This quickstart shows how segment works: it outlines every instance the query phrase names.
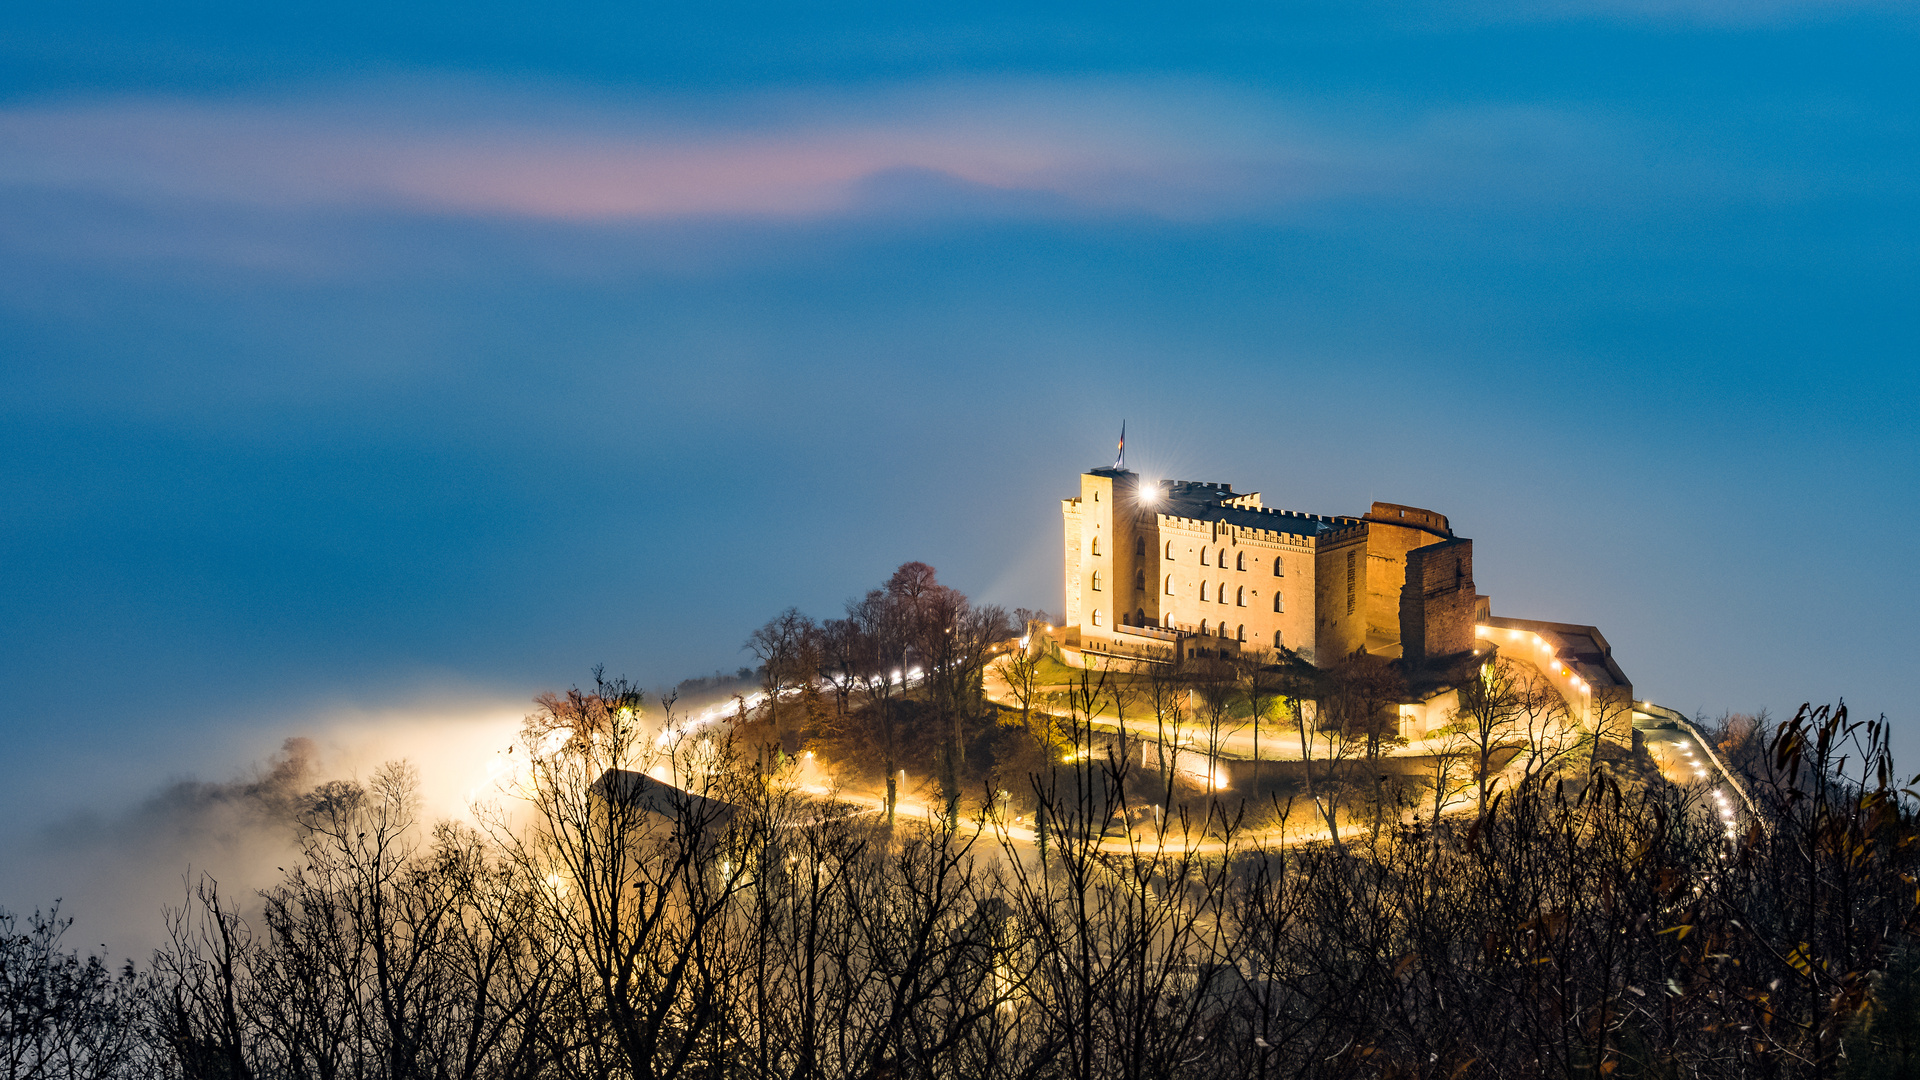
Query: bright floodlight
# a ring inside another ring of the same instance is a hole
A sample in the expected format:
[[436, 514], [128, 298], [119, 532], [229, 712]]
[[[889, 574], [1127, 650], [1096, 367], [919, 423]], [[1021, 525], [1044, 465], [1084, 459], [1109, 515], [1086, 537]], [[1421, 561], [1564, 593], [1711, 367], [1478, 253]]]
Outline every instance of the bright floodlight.
[[1157, 502], [1159, 494], [1157, 482], [1150, 482], [1139, 487], [1139, 498], [1142, 503], [1151, 504]]

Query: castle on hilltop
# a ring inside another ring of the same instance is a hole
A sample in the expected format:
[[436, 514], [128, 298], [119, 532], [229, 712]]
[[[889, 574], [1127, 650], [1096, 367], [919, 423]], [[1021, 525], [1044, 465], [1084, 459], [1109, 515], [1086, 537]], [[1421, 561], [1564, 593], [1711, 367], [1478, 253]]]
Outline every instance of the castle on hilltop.
[[[1223, 483], [1147, 480], [1118, 464], [1081, 474], [1079, 495], [1063, 500], [1065, 624], [1060, 639], [1069, 663], [1095, 656], [1152, 664], [1285, 650], [1325, 667], [1360, 652], [1398, 661], [1416, 685], [1446, 683], [1448, 673], [1494, 649], [1541, 670], [1585, 724], [1599, 713], [1631, 709], [1632, 687], [1597, 627], [1493, 617], [1489, 599], [1474, 589], [1472, 540], [1455, 535], [1445, 515], [1414, 507], [1375, 501], [1363, 517], [1327, 516], [1265, 507], [1258, 492], [1238, 493]], [[1427, 708], [1417, 702], [1401, 708], [1410, 728], [1424, 729]]]

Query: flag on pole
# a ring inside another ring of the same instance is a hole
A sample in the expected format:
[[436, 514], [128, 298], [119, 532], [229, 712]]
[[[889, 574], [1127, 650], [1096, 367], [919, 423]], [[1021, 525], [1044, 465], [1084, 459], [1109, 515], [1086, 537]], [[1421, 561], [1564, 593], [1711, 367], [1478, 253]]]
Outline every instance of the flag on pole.
[[1125, 427], [1126, 425], [1124, 419], [1117, 451], [1117, 457], [1114, 465], [1114, 469], [1119, 470], [1124, 468]]

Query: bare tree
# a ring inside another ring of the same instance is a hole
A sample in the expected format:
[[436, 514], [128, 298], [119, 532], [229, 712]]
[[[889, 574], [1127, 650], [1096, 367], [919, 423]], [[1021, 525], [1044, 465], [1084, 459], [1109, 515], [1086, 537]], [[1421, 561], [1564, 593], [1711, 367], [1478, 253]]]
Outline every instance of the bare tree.
[[906, 638], [901, 611], [896, 599], [884, 590], [875, 589], [860, 600], [848, 603], [848, 619], [858, 630], [854, 651], [853, 677], [865, 701], [872, 737], [879, 747], [885, 779], [884, 818], [889, 829], [894, 823], [899, 794], [898, 783], [902, 738], [894, 706], [904, 680]]
[[1557, 690], [1539, 672], [1516, 666], [1510, 673], [1511, 685], [1508, 692], [1513, 704], [1512, 735], [1518, 751], [1516, 758], [1522, 783], [1543, 781], [1573, 766], [1576, 753], [1584, 741], [1573, 714]]
[[1304, 794], [1327, 829], [1334, 850], [1345, 851], [1340, 831], [1341, 810], [1347, 794], [1349, 761], [1362, 754], [1366, 739], [1366, 729], [1342, 722], [1331, 707], [1332, 686], [1328, 673], [1296, 659], [1283, 666], [1281, 680], [1299, 745]]
[[993, 665], [994, 673], [1002, 680], [1020, 712], [1022, 724], [1031, 728], [1031, 713], [1039, 701], [1040, 687], [1041, 653], [1036, 645], [1023, 644], [1007, 649]]
[[1261, 760], [1260, 749], [1262, 726], [1270, 719], [1278, 719], [1275, 713], [1284, 700], [1286, 681], [1282, 664], [1289, 654], [1284, 650], [1270, 651], [1262, 647], [1242, 652], [1237, 663], [1242, 695], [1248, 706], [1252, 738], [1252, 785], [1255, 791], [1259, 791], [1261, 775]]
[[1429, 790], [1431, 821], [1436, 844], [1440, 835], [1439, 824], [1455, 797], [1475, 788], [1476, 776], [1474, 765], [1479, 757], [1474, 744], [1463, 730], [1455, 728], [1442, 731], [1437, 740], [1430, 740], [1429, 758], [1433, 763], [1433, 774]]
[[1507, 660], [1494, 660], [1484, 664], [1458, 687], [1458, 705], [1450, 716], [1451, 726], [1462, 734], [1473, 749], [1478, 812], [1484, 818], [1496, 779], [1496, 762], [1521, 745], [1515, 730], [1516, 720], [1524, 713], [1535, 690], [1518, 664]]
[[192, 887], [186, 905], [166, 910], [167, 942], [153, 956], [156, 984], [155, 1028], [174, 1065], [185, 1077], [236, 1080], [255, 1076], [256, 1030], [251, 1021], [250, 969], [256, 964], [257, 946], [251, 931], [230, 902], [222, 897], [216, 880], [204, 875]]
[[[1844, 708], [1804, 708], [1768, 740], [1751, 819], [1730, 828], [1699, 786], [1624, 783], [1602, 772], [1580, 793], [1522, 782], [1472, 820], [1448, 813], [1448, 791], [1471, 792], [1479, 752], [1463, 727], [1444, 734], [1432, 820], [1351, 849], [1321, 842], [1261, 848], [1225, 813], [1146, 836], [1132, 827], [1131, 757], [1106, 751], [1110, 672], [1079, 670], [1057, 716], [1070, 747], [1035, 778], [1037, 836], [1003, 820], [946, 815], [897, 829], [784, 789], [778, 773], [693, 737], [674, 747], [634, 737], [632, 688], [618, 680], [543, 701], [521, 746], [539, 762], [514, 787], [529, 798], [525, 820], [493, 819], [498, 840], [444, 825], [420, 837], [404, 768], [314, 789], [304, 803], [302, 858], [266, 896], [258, 932], [204, 879], [154, 963], [147, 995], [113, 998], [104, 969], [58, 948], [59, 921], [0, 922], [0, 1058], [15, 1076], [420, 1080], [589, 1076], [1132, 1078], [1313, 1080], [1381, 1076], [1630, 1076], [1868, 1078], [1912, 1073], [1920, 923], [1920, 815], [1893, 768], [1884, 721], [1852, 722]], [[1181, 725], [1163, 673], [1140, 692]], [[697, 791], [644, 783], [629, 766], [657, 767]], [[1307, 745], [1325, 744], [1335, 701]], [[989, 827], [999, 850], [978, 850]]]
[[1175, 781], [1178, 768], [1178, 755], [1191, 727], [1187, 710], [1189, 691], [1186, 681], [1169, 667], [1157, 666], [1148, 671], [1145, 684], [1145, 701], [1153, 716], [1155, 734], [1152, 765], [1159, 779], [1158, 798], [1154, 807], [1157, 826], [1164, 827], [1164, 815], [1174, 807]]
[[780, 700], [787, 691], [813, 679], [818, 668], [817, 658], [819, 627], [796, 608], [789, 607], [752, 633], [743, 647], [761, 660], [761, 678], [769, 723], [776, 740], [784, 744], [787, 733], [780, 723]]
[[908, 645], [921, 668], [926, 696], [943, 736], [938, 765], [940, 785], [950, 812], [958, 806], [969, 724], [982, 710], [981, 680], [993, 646], [1011, 635], [1006, 614], [1002, 607], [973, 605], [964, 594], [938, 583], [933, 567], [914, 561], [897, 568], [885, 589], [898, 614]]
[[820, 627], [819, 665], [821, 673], [829, 684], [836, 698], [836, 715], [844, 720], [855, 687], [860, 645], [860, 625], [850, 618], [824, 620]]
[[[732, 996], [744, 989], [739, 970], [743, 953], [727, 946], [738, 929], [727, 919], [735, 900], [751, 884], [752, 852], [763, 840], [764, 819], [737, 810], [755, 786], [734, 767], [725, 746], [689, 738], [662, 750], [645, 734], [639, 689], [624, 679], [608, 680], [597, 674], [594, 689], [543, 699], [541, 710], [528, 718], [520, 745], [532, 765], [524, 811], [532, 820], [520, 830], [496, 829], [496, 837], [525, 876], [537, 882], [535, 924], [557, 967], [570, 1011], [594, 1020], [580, 1049], [595, 1073], [612, 1065], [640, 1077], [674, 1077], [703, 1071], [735, 1035]], [[644, 774], [658, 764], [682, 786], [658, 785]]]
[[1608, 743], [1630, 746], [1632, 739], [1632, 725], [1633, 703], [1622, 687], [1607, 687], [1596, 693], [1592, 693], [1586, 703], [1587, 719], [1591, 729], [1590, 739], [1589, 772], [1600, 768], [1602, 745]]
[[148, 1059], [149, 1034], [138, 1022], [146, 1010], [149, 982], [129, 963], [116, 974], [101, 957], [63, 948], [62, 940], [73, 919], [60, 917], [57, 904], [52, 911], [29, 915], [23, 929], [14, 915], [0, 909], [0, 1074], [12, 1078], [58, 1078], [62, 1080], [104, 1080], [159, 1063]]
[[1342, 734], [1342, 741], [1355, 746], [1368, 774], [1369, 794], [1366, 802], [1373, 842], [1378, 842], [1388, 803], [1382, 761], [1389, 749], [1405, 742], [1398, 735], [1397, 706], [1408, 692], [1405, 680], [1391, 661], [1367, 654], [1358, 654], [1343, 661], [1327, 674], [1325, 700], [1328, 712], [1322, 723], [1323, 730], [1336, 727]]
[[1241, 725], [1235, 712], [1240, 700], [1240, 689], [1234, 664], [1228, 659], [1203, 658], [1188, 661], [1185, 671], [1191, 690], [1196, 696], [1196, 726], [1205, 743], [1206, 769], [1209, 814], [1217, 812], [1220, 802], [1217, 792], [1227, 787], [1229, 768], [1225, 763], [1225, 745], [1229, 737], [1237, 732]]

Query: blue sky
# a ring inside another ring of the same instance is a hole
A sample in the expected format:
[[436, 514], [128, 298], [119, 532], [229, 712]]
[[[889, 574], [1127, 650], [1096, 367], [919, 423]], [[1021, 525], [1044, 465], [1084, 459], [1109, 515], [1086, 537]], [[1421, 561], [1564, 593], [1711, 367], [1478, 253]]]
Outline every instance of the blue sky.
[[1913, 8], [1874, 3], [1257, 4], [1208, 14], [1135, 6], [649, 6], [18, 3], [0, 12], [0, 607], [5, 806], [19, 823], [100, 795], [129, 802], [171, 776], [224, 775], [344, 716], [499, 714], [602, 663], [655, 684], [738, 664], [750, 627], [791, 603], [821, 615], [916, 557], [973, 595], [1058, 608], [1058, 503], [1128, 420], [1135, 463], [1173, 476], [1230, 481], [1291, 509], [1358, 514], [1375, 498], [1437, 508], [1478, 544], [1477, 580], [1501, 614], [1600, 624], [1642, 693], [1685, 711], [1792, 707], [1840, 696], [1910, 731], [1914, 633], [1916, 251], [1920, 142]]

